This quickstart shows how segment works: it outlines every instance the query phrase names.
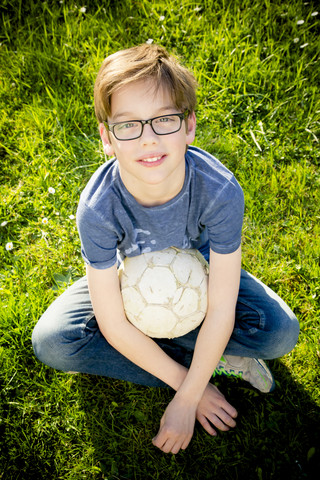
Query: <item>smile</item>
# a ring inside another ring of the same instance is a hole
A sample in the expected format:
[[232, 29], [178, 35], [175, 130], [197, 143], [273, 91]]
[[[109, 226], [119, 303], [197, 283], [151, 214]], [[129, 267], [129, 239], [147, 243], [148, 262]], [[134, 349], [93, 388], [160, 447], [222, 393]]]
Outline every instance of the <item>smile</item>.
[[155, 157], [151, 157], [140, 160], [142, 161], [150, 163], [155, 162], [161, 159], [163, 157], [161, 156], [157, 156]]
[[147, 166], [156, 166], [161, 165], [165, 158], [165, 155], [158, 155], [156, 156], [146, 156], [145, 158], [141, 158], [139, 161], [140, 164]]

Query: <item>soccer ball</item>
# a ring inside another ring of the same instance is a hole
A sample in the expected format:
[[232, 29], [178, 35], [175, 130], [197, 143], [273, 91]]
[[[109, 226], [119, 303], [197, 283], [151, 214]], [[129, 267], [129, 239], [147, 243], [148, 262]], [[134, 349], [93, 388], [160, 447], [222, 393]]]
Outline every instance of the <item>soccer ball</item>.
[[200, 325], [206, 314], [207, 304], [208, 264], [199, 251], [190, 249], [182, 250], [171, 247], [165, 250], [145, 253], [134, 257], [126, 257], [119, 268], [120, 285], [125, 312], [129, 321], [148, 336], [156, 338], [172, 338], [184, 335]]

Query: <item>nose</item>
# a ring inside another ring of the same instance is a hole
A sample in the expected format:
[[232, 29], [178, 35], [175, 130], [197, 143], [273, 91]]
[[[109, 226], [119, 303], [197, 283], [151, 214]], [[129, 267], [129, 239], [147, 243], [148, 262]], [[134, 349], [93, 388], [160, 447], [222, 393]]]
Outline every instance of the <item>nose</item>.
[[150, 123], [148, 122], [143, 125], [143, 129], [142, 134], [140, 138], [140, 140], [142, 143], [143, 144], [157, 143], [158, 139], [158, 136], [153, 130]]

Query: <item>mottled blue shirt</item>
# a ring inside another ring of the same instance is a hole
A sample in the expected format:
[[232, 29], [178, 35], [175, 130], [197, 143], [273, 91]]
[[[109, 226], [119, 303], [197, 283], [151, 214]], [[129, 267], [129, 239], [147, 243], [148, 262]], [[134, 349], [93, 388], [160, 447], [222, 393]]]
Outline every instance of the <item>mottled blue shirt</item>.
[[185, 156], [186, 171], [184, 184], [180, 192], [172, 199], [166, 203], [158, 206], [147, 207], [140, 205], [124, 186], [119, 173], [118, 161], [114, 159], [106, 162], [94, 173], [81, 195], [77, 212], [77, 222], [81, 243], [81, 252], [86, 263], [97, 269], [109, 268], [119, 260], [127, 256], [136, 256], [142, 253], [164, 249], [172, 246], [183, 249], [192, 248], [199, 249], [208, 261], [209, 249], [222, 254], [232, 253], [240, 246], [244, 207], [244, 198], [242, 190], [232, 173], [215, 157], [197, 147], [190, 146]]

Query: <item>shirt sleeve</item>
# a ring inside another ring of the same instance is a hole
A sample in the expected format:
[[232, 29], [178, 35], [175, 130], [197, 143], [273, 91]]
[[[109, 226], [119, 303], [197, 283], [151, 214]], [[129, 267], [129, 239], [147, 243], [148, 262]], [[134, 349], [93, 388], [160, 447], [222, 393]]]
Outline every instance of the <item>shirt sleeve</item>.
[[77, 211], [77, 225], [81, 243], [81, 253], [85, 263], [97, 269], [105, 269], [114, 265], [117, 260], [117, 235], [112, 224], [101, 218], [97, 212], [88, 206], [80, 199], [79, 205]]
[[204, 222], [208, 229], [209, 241], [210, 247], [214, 252], [224, 254], [232, 253], [238, 249], [241, 243], [241, 234], [243, 222], [244, 210], [244, 197], [242, 189], [233, 176], [224, 186], [216, 197], [206, 210]]

